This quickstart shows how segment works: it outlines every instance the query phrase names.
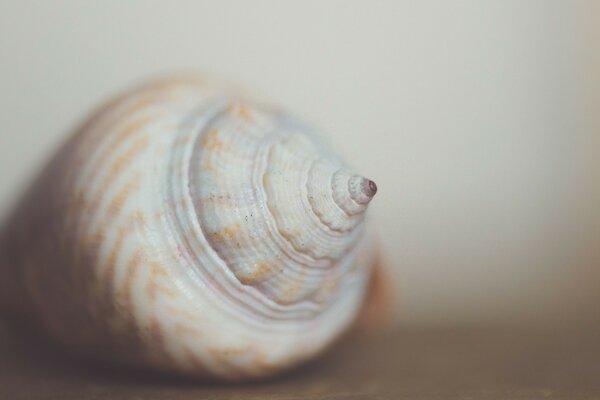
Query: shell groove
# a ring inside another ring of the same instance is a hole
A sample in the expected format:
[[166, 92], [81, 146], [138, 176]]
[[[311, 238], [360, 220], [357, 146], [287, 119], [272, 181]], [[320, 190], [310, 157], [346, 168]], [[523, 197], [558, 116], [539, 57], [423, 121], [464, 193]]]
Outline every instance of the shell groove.
[[3, 263], [0, 301], [31, 314], [54, 338], [81, 353], [118, 362], [195, 375], [239, 379], [269, 375], [315, 356], [351, 324], [363, 299], [370, 272], [372, 248], [364, 213], [377, 188], [374, 183], [357, 175], [318, 139], [317, 134], [287, 113], [232, 94], [228, 89], [193, 79], [174, 79], [157, 82], [128, 92], [101, 109], [62, 147], [19, 205], [3, 235]]

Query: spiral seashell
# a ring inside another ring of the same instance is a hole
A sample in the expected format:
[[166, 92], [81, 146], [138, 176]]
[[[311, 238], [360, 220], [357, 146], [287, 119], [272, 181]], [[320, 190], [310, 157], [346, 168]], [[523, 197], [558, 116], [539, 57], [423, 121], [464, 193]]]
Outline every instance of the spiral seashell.
[[118, 363], [192, 375], [238, 379], [266, 376], [306, 361], [322, 351], [351, 324], [363, 302], [373, 259], [373, 241], [365, 223], [365, 210], [378, 189], [373, 182], [356, 174], [320, 141], [315, 131], [285, 112], [239, 95], [227, 88], [192, 78], [173, 78], [152, 83], [118, 97], [89, 119], [52, 159], [12, 215], [2, 237], [2, 262], [0, 266], [0, 303], [11, 312], [27, 315], [67, 348], [84, 355]]

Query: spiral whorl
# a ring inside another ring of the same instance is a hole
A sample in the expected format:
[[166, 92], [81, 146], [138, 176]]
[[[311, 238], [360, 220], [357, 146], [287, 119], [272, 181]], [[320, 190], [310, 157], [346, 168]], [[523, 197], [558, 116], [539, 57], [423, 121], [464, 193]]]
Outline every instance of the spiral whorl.
[[242, 101], [220, 85], [210, 85], [200, 79], [175, 78], [155, 82], [125, 93], [100, 109], [56, 155], [21, 202], [3, 237], [11, 253], [0, 264], [1, 288], [0, 300], [37, 322], [41, 328], [65, 346], [78, 353], [115, 362], [201, 376], [214, 376], [237, 379], [269, 375], [315, 356], [348, 327], [361, 308], [370, 274], [373, 247], [365, 222], [365, 210], [376, 191], [375, 183], [356, 174], [318, 139], [318, 135], [285, 112], [246, 100]]
[[212, 248], [242, 283], [256, 287], [269, 299], [281, 304], [296, 303], [301, 301], [322, 302], [327, 300], [342, 272], [350, 267], [353, 247], [362, 233], [363, 214], [374, 191], [368, 181], [348, 171], [342, 162], [315, 140], [311, 132], [290, 117], [258, 106], [240, 105], [229, 105], [215, 115], [198, 135], [190, 172], [190, 188], [200, 225]]

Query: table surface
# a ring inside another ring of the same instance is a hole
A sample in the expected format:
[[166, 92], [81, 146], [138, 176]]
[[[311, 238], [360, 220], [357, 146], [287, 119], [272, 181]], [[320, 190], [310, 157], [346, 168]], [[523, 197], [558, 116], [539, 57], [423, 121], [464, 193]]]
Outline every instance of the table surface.
[[421, 329], [400, 328], [378, 335], [347, 337], [324, 356], [309, 365], [274, 379], [248, 384], [210, 384], [171, 378], [162, 378], [136, 373], [117, 372], [86, 366], [63, 357], [55, 351], [43, 349], [30, 343], [20, 341], [0, 326], [0, 399], [91, 399], [95, 400], [148, 399], [335, 399], [507, 399], [600, 399], [600, 329], [561, 330], [543, 329], [531, 330], [439, 328]]

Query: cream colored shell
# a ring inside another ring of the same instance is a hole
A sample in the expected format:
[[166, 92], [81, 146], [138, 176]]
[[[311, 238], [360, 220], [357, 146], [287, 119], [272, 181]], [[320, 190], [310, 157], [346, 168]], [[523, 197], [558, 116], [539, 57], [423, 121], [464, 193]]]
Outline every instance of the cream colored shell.
[[2, 236], [3, 263], [0, 267], [0, 299], [6, 308], [33, 314], [41, 326], [64, 345], [80, 353], [117, 362], [194, 375], [239, 379], [269, 375], [315, 356], [350, 325], [363, 299], [372, 259], [370, 235], [365, 234], [365, 210], [376, 189], [372, 182], [356, 175], [321, 142], [311, 129], [283, 111], [240, 97], [220, 86], [188, 78], [164, 80], [130, 91], [103, 107], [63, 146], [23, 200]]

